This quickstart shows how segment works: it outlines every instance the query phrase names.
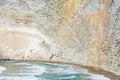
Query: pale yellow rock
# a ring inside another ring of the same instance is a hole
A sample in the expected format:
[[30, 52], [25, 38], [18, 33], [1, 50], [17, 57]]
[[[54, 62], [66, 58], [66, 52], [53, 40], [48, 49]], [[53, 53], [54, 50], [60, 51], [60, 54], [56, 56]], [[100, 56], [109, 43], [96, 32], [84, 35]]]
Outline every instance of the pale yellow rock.
[[119, 66], [120, 62], [119, 54], [120, 54], [119, 48], [120, 34], [119, 26], [120, 22], [119, 17], [120, 1], [118, 0], [45, 0], [5, 0], [2, 2], [0, 2], [0, 52], [1, 58], [8, 58], [18, 60], [41, 60], [58, 61], [74, 63], [79, 64], [83, 64], [87, 65], [100, 67], [106, 69], [112, 70], [116, 72], [120, 72]]

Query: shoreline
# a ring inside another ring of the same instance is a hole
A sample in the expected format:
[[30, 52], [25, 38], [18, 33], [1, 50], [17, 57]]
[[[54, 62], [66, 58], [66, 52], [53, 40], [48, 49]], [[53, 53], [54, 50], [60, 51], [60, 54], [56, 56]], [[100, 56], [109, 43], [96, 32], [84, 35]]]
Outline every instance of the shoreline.
[[[40, 60], [42, 61], [34, 60], [7, 60], [9, 61], [13, 61], [26, 62], [40, 62], [51, 63], [64, 64], [73, 65], [74, 67], [87, 69], [88, 71], [89, 72], [95, 74], [102, 75], [110, 79], [111, 80], [120, 80], [120, 75], [107, 70], [97, 67], [90, 66], [79, 64], [72, 63], [64, 62], [50, 61], [46, 61]], [[4, 61], [3, 60], [3, 62], [4, 62]]]

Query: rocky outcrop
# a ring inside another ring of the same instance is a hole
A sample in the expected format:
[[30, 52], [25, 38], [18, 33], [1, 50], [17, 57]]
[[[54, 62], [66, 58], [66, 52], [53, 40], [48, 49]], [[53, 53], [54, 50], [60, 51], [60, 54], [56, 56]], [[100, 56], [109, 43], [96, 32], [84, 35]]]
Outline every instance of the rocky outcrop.
[[108, 34], [109, 32], [108, 37], [108, 53], [107, 57], [108, 55], [107, 60], [107, 65], [111, 67], [112, 69], [114, 66], [115, 71], [120, 72], [120, 42], [119, 44], [120, 40], [120, 4], [119, 6], [120, 1], [118, 0], [114, 0], [114, 2], [112, 7], [113, 11], [112, 9], [111, 22], [109, 27], [109, 31]]
[[111, 70], [116, 72], [120, 72], [120, 44], [119, 46], [120, 40], [120, 26], [119, 28], [120, 19], [119, 21], [120, 15], [119, 13], [120, 5], [119, 6], [120, 1], [118, 0], [0, 0], [0, 54], [3, 56], [7, 56], [7, 58], [18, 60], [38, 60], [57, 61], [68, 62], [87, 65], [100, 67], [102, 68]]

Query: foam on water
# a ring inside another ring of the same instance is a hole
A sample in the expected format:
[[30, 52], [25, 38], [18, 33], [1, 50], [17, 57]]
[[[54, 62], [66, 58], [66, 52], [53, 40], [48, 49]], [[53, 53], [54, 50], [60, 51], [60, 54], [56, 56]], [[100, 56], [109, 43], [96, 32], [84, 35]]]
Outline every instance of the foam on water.
[[[0, 72], [1, 72], [0, 76], [0, 80], [72, 80], [70, 79], [75, 80], [80, 80], [78, 79], [83, 80], [111, 80], [107, 78], [102, 75], [93, 74], [88, 72], [88, 70], [81, 68], [76, 68], [68, 65], [67, 67], [67, 65], [65, 66], [49, 63], [51, 64], [43, 63], [33, 63], [27, 62], [29, 63], [22, 62], [24, 63], [20, 62], [9, 62], [4, 63], [0, 63], [2, 64], [0, 65], [5, 64], [7, 68], [8, 65], [9, 67], [7, 69], [4, 67], [0, 66]], [[14, 67], [17, 68], [12, 70], [12, 71], [10, 70]], [[3, 71], [5, 70], [5, 71], [3, 74], [2, 71]]]
[[57, 78], [61, 80], [62, 79], [71, 79], [75, 78], [75, 76], [71, 76], [69, 77], [59, 78]]
[[26, 71], [18, 73], [18, 75], [39, 75], [37, 74], [41, 75], [45, 72], [46, 68], [42, 67], [43, 66], [34, 65], [32, 66], [30, 66], [26, 67]]
[[32, 64], [26, 63], [15, 63], [18, 65], [30, 65]]
[[79, 73], [73, 69], [69, 68], [68, 69], [64, 69], [58, 72], [63, 72], [65, 74], [72, 74]]
[[24, 77], [24, 76], [19, 77], [15, 76], [5, 76], [1, 77], [0, 75], [0, 80], [39, 80], [33, 76], [28, 76]]
[[98, 80], [111, 80], [109, 78], [105, 77], [102, 75], [92, 74], [91, 77], [91, 79]]
[[0, 73], [1, 73], [6, 70], [6, 68], [2, 66], [0, 66]]

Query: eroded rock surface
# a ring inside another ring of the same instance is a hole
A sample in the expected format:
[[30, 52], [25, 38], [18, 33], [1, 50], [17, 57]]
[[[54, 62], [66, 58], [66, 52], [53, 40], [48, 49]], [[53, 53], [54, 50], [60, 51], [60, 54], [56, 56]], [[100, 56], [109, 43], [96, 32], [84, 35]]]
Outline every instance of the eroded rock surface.
[[118, 0], [0, 0], [0, 57], [3, 58], [8, 58], [18, 60], [45, 60], [56, 61], [69, 62], [73, 63], [82, 64], [99, 67], [115, 71], [116, 72], [120, 72], [120, 25], [119, 27], [120, 21], [120, 1]]

